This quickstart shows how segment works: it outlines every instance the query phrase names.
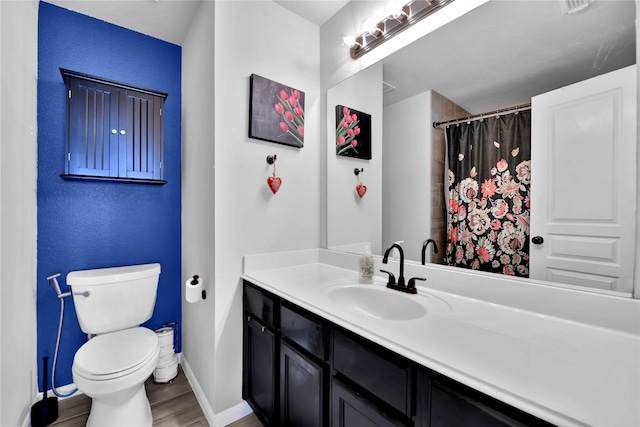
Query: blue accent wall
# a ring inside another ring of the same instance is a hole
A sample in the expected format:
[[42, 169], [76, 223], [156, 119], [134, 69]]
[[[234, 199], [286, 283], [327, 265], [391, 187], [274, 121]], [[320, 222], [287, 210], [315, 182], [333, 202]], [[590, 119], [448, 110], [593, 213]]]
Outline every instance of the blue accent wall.
[[[38, 231], [37, 255], [37, 361], [40, 379], [42, 374], [42, 356], [49, 356], [49, 378], [54, 355], [60, 308], [60, 303], [52, 286], [48, 288], [46, 277], [59, 271], [62, 291], [68, 291], [65, 278], [69, 271], [157, 262], [162, 264], [154, 316], [144, 325], [153, 329], [172, 321], [181, 322], [181, 47], [117, 26], [46, 3], [41, 1], [39, 8], [38, 61], [38, 158], [37, 209]], [[65, 171], [66, 111], [66, 90], [59, 68], [71, 70], [162, 92], [168, 93], [164, 110], [164, 185], [79, 181], [66, 181], [59, 177]], [[56, 387], [72, 383], [71, 368], [75, 352], [88, 339], [80, 329], [71, 298], [66, 298], [63, 328], [56, 372]]]

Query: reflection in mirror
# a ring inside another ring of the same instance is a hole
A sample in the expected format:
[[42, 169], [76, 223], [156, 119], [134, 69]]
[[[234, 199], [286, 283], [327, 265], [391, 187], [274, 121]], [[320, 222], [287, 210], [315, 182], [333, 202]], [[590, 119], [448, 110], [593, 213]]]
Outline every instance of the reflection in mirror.
[[[447, 197], [445, 131], [444, 126], [433, 129], [432, 123], [470, 116], [529, 102], [539, 95], [635, 64], [636, 58], [635, 1], [596, 1], [577, 13], [563, 14], [557, 1], [490, 1], [409, 45], [328, 90], [327, 122], [336, 120], [329, 114], [338, 102], [332, 97], [350, 87], [360, 87], [349, 101], [359, 110], [372, 114], [373, 153], [372, 160], [356, 163], [352, 160], [343, 165], [328, 151], [327, 238], [328, 247], [359, 253], [364, 242], [371, 242], [374, 253], [381, 254], [392, 242], [401, 241], [407, 258], [420, 263], [424, 241], [432, 238], [440, 251], [426, 250], [426, 262], [443, 263], [447, 247], [446, 208]], [[347, 174], [337, 173], [336, 168], [353, 169], [355, 163], [376, 178], [376, 185], [368, 185], [367, 196], [379, 191], [366, 206], [346, 198], [334, 180], [347, 179]], [[547, 274], [543, 279], [576, 284], [568, 279]], [[618, 290], [613, 283], [588, 284], [603, 289]], [[376, 125], [382, 135], [380, 152], [376, 153]], [[385, 91], [377, 106], [374, 94], [382, 87]], [[627, 296], [631, 292], [627, 287], [619, 291]], [[531, 175], [535, 178], [536, 166], [533, 162]], [[536, 205], [532, 206], [531, 217], [536, 216]], [[358, 95], [366, 94], [367, 99], [360, 102]], [[532, 152], [537, 142], [532, 139]]]

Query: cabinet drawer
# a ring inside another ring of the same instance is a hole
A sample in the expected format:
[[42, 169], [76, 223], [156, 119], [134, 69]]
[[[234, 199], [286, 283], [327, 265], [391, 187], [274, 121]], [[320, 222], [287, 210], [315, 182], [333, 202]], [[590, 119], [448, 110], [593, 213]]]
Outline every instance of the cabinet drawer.
[[302, 313], [300, 309], [295, 310], [286, 303], [283, 303], [281, 309], [281, 332], [283, 336], [288, 338], [319, 359], [325, 361], [324, 331], [325, 331], [323, 323], [307, 313]]
[[465, 427], [471, 425], [485, 427], [523, 427], [530, 424], [523, 424], [511, 418], [505, 414], [499, 412], [482, 404], [468, 396], [456, 392], [434, 381], [431, 391], [431, 427]]
[[358, 340], [338, 330], [333, 330], [332, 358], [333, 368], [361, 387], [408, 416], [412, 416], [413, 408], [412, 377], [415, 370], [410, 362], [385, 349]]
[[248, 282], [244, 281], [244, 306], [246, 311], [270, 327], [275, 328], [275, 318], [274, 307], [276, 306], [273, 298], [264, 292], [252, 286]]

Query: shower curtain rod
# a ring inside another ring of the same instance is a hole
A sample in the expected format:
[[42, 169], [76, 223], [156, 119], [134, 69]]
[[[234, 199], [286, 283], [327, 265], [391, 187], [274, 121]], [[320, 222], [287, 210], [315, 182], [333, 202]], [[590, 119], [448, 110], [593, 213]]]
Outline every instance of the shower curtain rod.
[[531, 103], [529, 102], [501, 109], [490, 112], [478, 114], [462, 118], [456, 119], [440, 122], [433, 122], [433, 127], [436, 128], [442, 125], [458, 124], [459, 123], [477, 120], [496, 116], [504, 114], [527, 110], [531, 108]]

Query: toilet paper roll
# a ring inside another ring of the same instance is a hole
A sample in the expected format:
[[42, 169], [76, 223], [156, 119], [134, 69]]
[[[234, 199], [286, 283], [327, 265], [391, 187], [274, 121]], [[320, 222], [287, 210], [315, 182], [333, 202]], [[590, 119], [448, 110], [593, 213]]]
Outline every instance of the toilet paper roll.
[[160, 348], [164, 347], [169, 346], [173, 347], [174, 337], [174, 333], [173, 328], [164, 327], [156, 330], [155, 331], [158, 337], [158, 341]]
[[201, 279], [197, 276], [193, 276], [192, 278], [188, 279], [185, 283], [185, 289], [186, 301], [190, 303], [194, 303], [200, 301], [202, 297], [203, 284]]

